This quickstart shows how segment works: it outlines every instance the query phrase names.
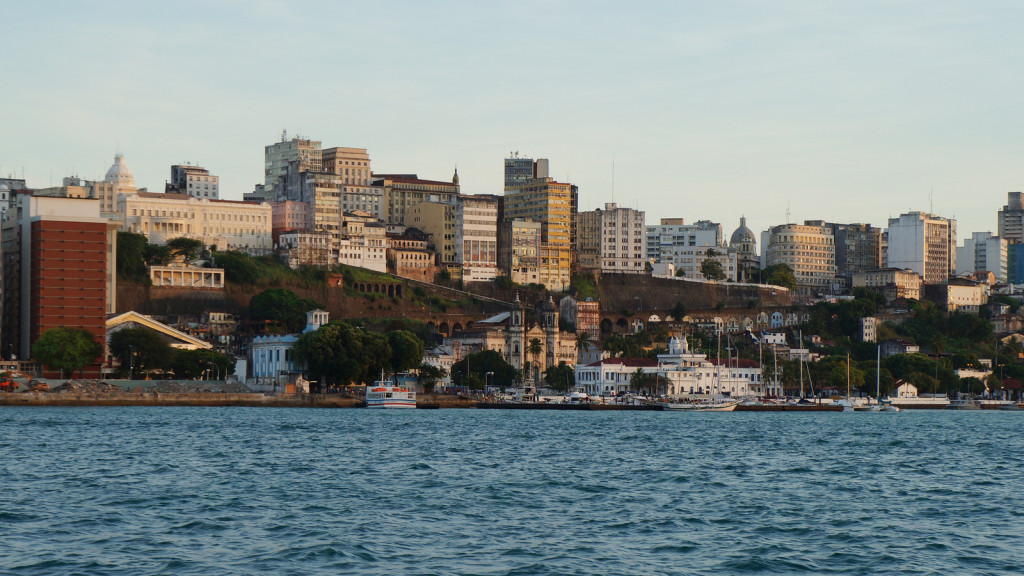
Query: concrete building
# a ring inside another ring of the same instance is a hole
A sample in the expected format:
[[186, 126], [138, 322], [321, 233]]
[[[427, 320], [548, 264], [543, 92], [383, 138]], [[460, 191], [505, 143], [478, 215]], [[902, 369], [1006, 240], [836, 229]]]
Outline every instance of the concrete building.
[[276, 241], [277, 236], [285, 232], [298, 231], [309, 231], [313, 229], [310, 203], [286, 200], [270, 202], [272, 210], [272, 233]]
[[172, 165], [171, 170], [171, 178], [165, 187], [165, 192], [172, 193], [185, 194], [196, 198], [211, 199], [219, 199], [219, 177], [210, 173], [206, 168], [190, 165]]
[[390, 274], [423, 282], [433, 283], [439, 271], [436, 261], [435, 253], [427, 248], [427, 235], [411, 227], [400, 234], [389, 234], [387, 238], [387, 269]]
[[[408, 206], [404, 222], [406, 226], [418, 229], [429, 236], [427, 248], [435, 252], [438, 257], [438, 263], [441, 267], [451, 269], [458, 265], [456, 230], [456, 216], [457, 202], [435, 202], [430, 200]], [[458, 196], [451, 199], [456, 201]]]
[[892, 268], [853, 272], [852, 283], [853, 288], [861, 287], [868, 288], [881, 293], [890, 301], [903, 298], [921, 300], [921, 288], [923, 283], [920, 275], [911, 270], [904, 270]]
[[888, 228], [887, 266], [891, 268], [910, 269], [921, 275], [925, 284], [942, 284], [956, 271], [956, 220], [948, 219], [931, 214], [920, 212], [911, 212], [889, 219]]
[[1008, 192], [1008, 198], [1007, 203], [1003, 208], [998, 211], [998, 236], [1004, 239], [1010, 244], [1024, 244], [1024, 195], [1020, 192]]
[[924, 286], [925, 298], [945, 308], [948, 312], [961, 312], [977, 314], [988, 301], [988, 286], [982, 283], [960, 278], [950, 278], [947, 283]]
[[381, 191], [381, 218], [386, 224], [413, 226], [405, 221], [410, 207], [425, 202], [431, 202], [454, 205], [460, 192], [459, 185], [455, 183], [420, 179], [416, 174], [403, 175], [399, 174], [373, 174], [373, 185]]
[[341, 211], [365, 211], [381, 219], [382, 189], [373, 186], [372, 172], [370, 157], [366, 149], [362, 148], [335, 147], [322, 150], [323, 171], [335, 174], [342, 178], [341, 202]]
[[982, 271], [991, 272], [998, 283], [1005, 283], [1008, 278], [1007, 268], [1008, 260], [1008, 244], [1006, 240], [998, 236], [994, 236], [988, 232], [974, 232], [971, 238], [964, 240], [964, 245], [957, 248], [956, 271], [957, 276], [977, 273]]
[[113, 165], [107, 170], [104, 181], [90, 181], [74, 176], [64, 178], [61, 186], [33, 190], [31, 195], [38, 196], [73, 198], [91, 198], [100, 200], [100, 215], [111, 220], [119, 220], [121, 216], [118, 211], [118, 199], [120, 195], [126, 195], [147, 190], [137, 188], [132, 173], [125, 163], [123, 154], [116, 154]]
[[762, 268], [779, 264], [785, 264], [793, 270], [798, 292], [805, 296], [832, 293], [836, 274], [834, 238], [830, 227], [808, 222], [802, 225], [794, 224], [787, 224], [775, 226], [762, 233]]
[[671, 263], [677, 266], [681, 258], [691, 256], [696, 250], [682, 250], [688, 248], [705, 248], [701, 252], [706, 252], [706, 248], [725, 248], [721, 224], [704, 220], [687, 225], [682, 218], [662, 218], [659, 225], [650, 225], [646, 227], [647, 233], [647, 256], [651, 261], [661, 263]]
[[297, 174], [303, 172], [323, 172], [323, 167], [321, 142], [297, 137], [289, 140], [286, 133], [282, 133], [281, 141], [265, 147], [265, 173], [264, 190], [266, 195], [263, 200], [275, 200], [274, 191], [281, 186], [289, 173]]
[[836, 272], [837, 276], [843, 277], [848, 284], [854, 272], [879, 269], [881, 267], [882, 255], [882, 230], [867, 224], [850, 224], [832, 223], [814, 220], [807, 223], [828, 227], [832, 230], [835, 244]]
[[333, 247], [334, 239], [326, 232], [317, 232], [305, 230], [294, 230], [279, 233], [275, 242], [275, 248], [278, 254], [288, 266], [294, 269], [303, 266], [327, 266], [335, 262]]
[[388, 244], [386, 226], [368, 212], [346, 212], [342, 221], [337, 251], [339, 264], [365, 268], [380, 272], [387, 272], [387, 254]]
[[559, 183], [549, 177], [532, 179], [520, 185], [507, 189], [504, 198], [504, 220], [528, 219], [541, 224], [541, 242], [538, 269], [539, 282], [551, 290], [562, 290], [569, 285], [575, 256], [577, 227], [578, 189], [573, 184]]
[[517, 284], [526, 284], [539, 283], [539, 268], [541, 237], [541, 224], [530, 220], [520, 219], [515, 219], [499, 223], [499, 239], [498, 268], [501, 273], [508, 276]]
[[122, 195], [119, 201], [119, 211], [122, 215], [121, 230], [145, 235], [151, 243], [162, 245], [173, 238], [184, 237], [200, 240], [207, 247], [213, 246], [222, 251], [233, 250], [253, 254], [267, 254], [273, 247], [271, 231], [272, 209], [269, 204], [255, 202], [199, 199], [183, 194], [174, 194], [139, 192], [126, 196]]
[[[106, 315], [116, 311], [116, 226], [100, 215], [100, 199], [29, 196], [25, 194], [17, 196], [16, 212], [4, 225], [4, 334], [5, 354], [27, 359], [31, 357], [31, 347], [46, 330], [59, 327], [79, 328], [90, 332], [101, 347], [104, 341]], [[95, 363], [86, 367], [82, 374], [88, 377], [99, 377], [102, 358], [97, 358]], [[60, 377], [50, 370], [43, 374], [49, 377]]]
[[[249, 348], [249, 366], [247, 383], [252, 390], [263, 392], [286, 392], [286, 384], [294, 380], [294, 376], [305, 371], [305, 363], [299, 363], [293, 354], [293, 348], [300, 335], [289, 334], [287, 335], [275, 335], [259, 336], [253, 339]], [[302, 334], [314, 331], [329, 322], [329, 312], [317, 309], [307, 312], [307, 324]]]
[[581, 270], [603, 273], [621, 273], [642, 274], [646, 272], [645, 266], [647, 262], [647, 231], [645, 225], [645, 212], [619, 206], [614, 203], [605, 203], [604, 208], [579, 213], [579, 229], [578, 242]]
[[545, 159], [520, 158], [517, 153], [513, 153], [510, 158], [505, 158], [504, 179], [504, 190], [507, 192], [516, 188], [522, 186], [535, 179], [545, 179], [549, 177], [549, 161]]
[[497, 276], [497, 249], [498, 197], [491, 195], [460, 195], [457, 200], [455, 216], [455, 236], [456, 262], [462, 266], [462, 277], [464, 282], [485, 281], [491, 280]]

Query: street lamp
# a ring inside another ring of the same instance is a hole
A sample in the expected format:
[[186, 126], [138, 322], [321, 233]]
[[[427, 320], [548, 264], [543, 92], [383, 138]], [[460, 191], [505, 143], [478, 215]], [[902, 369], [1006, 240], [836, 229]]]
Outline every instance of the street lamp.
[[129, 344], [130, 354], [130, 371], [129, 380], [133, 380], [133, 369], [134, 353], [134, 349], [133, 345]]
[[[215, 375], [216, 373], [216, 380], [219, 381], [220, 379], [220, 374], [219, 367], [216, 363], [208, 361], [206, 363], [207, 365], [212, 367], [216, 370]], [[208, 369], [207, 372], [209, 371]]]
[[495, 372], [486, 372], [485, 375], [485, 388], [489, 387], [488, 383], [488, 379], [489, 377], [493, 377], [494, 373]]

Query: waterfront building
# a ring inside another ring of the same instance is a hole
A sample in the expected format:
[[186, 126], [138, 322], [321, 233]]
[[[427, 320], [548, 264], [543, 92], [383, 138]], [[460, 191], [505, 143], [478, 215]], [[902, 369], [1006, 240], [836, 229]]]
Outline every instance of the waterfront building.
[[[283, 392], [287, 383], [307, 368], [296, 360], [293, 353], [293, 348], [300, 335], [294, 334], [256, 336], [249, 345], [249, 364], [247, 386], [256, 392]], [[316, 309], [307, 312], [307, 324], [302, 334], [314, 331], [329, 322], [329, 312]]]
[[621, 273], [642, 274], [646, 273], [647, 255], [647, 235], [645, 225], [645, 212], [619, 206], [614, 203], [606, 203], [603, 209], [599, 208], [593, 211], [580, 212], [578, 216], [578, 241], [580, 270], [602, 273]]
[[219, 199], [219, 177], [210, 173], [206, 168], [185, 164], [187, 165], [171, 165], [171, 178], [165, 187], [165, 192], [172, 193], [185, 194], [196, 198], [213, 199]]
[[888, 301], [905, 298], [919, 300], [921, 299], [921, 287], [923, 283], [919, 274], [911, 270], [904, 270], [893, 268], [880, 269], [854, 272], [852, 276], [852, 286], [868, 288], [883, 294]]
[[498, 197], [491, 195], [460, 195], [457, 200], [455, 215], [455, 236], [456, 262], [462, 266], [462, 277], [464, 282], [487, 281], [497, 277], [497, 251]]
[[622, 395], [631, 391], [630, 379], [637, 369], [655, 378], [658, 383], [656, 393], [678, 398], [689, 398], [697, 396], [720, 395], [735, 397], [773, 395], [782, 395], [777, 385], [763, 379], [760, 365], [746, 359], [718, 362], [708, 360], [705, 354], [690, 351], [685, 337], [681, 339], [673, 337], [669, 342], [667, 353], [659, 354], [657, 360], [609, 358], [586, 365], [576, 366], [576, 382], [589, 394], [604, 396]]
[[516, 284], [531, 284], [539, 282], [539, 266], [541, 235], [541, 223], [519, 218], [499, 223], [499, 240], [498, 267], [502, 274], [508, 275]]
[[942, 284], [956, 271], [956, 220], [921, 212], [911, 212], [889, 219], [888, 226], [887, 267], [909, 269], [921, 275], [925, 284]]
[[785, 264], [793, 271], [799, 294], [806, 296], [832, 293], [836, 272], [834, 239], [831, 228], [809, 221], [802, 225], [794, 224], [786, 224], [775, 226], [762, 233], [762, 268], [779, 264]]
[[272, 209], [269, 204], [256, 202], [200, 199], [182, 194], [174, 194], [140, 192], [126, 196], [121, 195], [118, 204], [122, 217], [121, 230], [145, 235], [151, 243], [162, 245], [173, 238], [184, 237], [200, 240], [204, 246], [224, 251], [234, 250], [251, 254], [264, 254], [272, 251]]
[[[17, 196], [15, 210], [3, 224], [4, 266], [4, 307], [3, 340], [7, 357], [31, 358], [31, 347], [45, 331], [59, 326], [87, 330], [102, 345], [105, 333], [105, 318], [116, 311], [116, 225], [112, 225], [100, 213], [101, 201], [96, 198], [71, 198], [36, 196], [22, 194]], [[82, 371], [86, 377], [99, 377], [101, 357]], [[47, 377], [59, 377], [58, 373], [46, 372]]]
[[973, 274], [982, 271], [990, 272], [994, 275], [997, 282], [1002, 283], [1007, 281], [1008, 244], [1006, 240], [998, 236], [994, 236], [988, 232], [974, 232], [970, 238], [964, 240], [963, 246], [957, 248], [956, 271], [958, 276]]

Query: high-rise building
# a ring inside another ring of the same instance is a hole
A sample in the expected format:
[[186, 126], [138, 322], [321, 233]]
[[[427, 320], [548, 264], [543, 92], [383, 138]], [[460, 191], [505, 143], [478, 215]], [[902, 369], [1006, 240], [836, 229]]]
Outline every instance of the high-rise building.
[[836, 274], [834, 238], [830, 227], [805, 221], [804, 225], [788, 224], [775, 226], [762, 233], [762, 268], [785, 263], [793, 272], [799, 293], [806, 296], [813, 296], [832, 292]]
[[998, 236], [1004, 239], [1010, 244], [1024, 244], [1024, 196], [1019, 192], [1008, 192], [1008, 200], [1006, 205], [998, 211]]
[[165, 192], [185, 194], [196, 198], [213, 199], [219, 199], [219, 177], [210, 173], [206, 168], [190, 165], [172, 165], [171, 170], [171, 178], [165, 187]]
[[373, 186], [370, 157], [365, 148], [334, 147], [322, 150], [323, 171], [341, 176], [342, 185], [341, 198], [341, 206], [343, 211], [364, 211], [381, 218], [381, 189]]
[[956, 271], [956, 220], [920, 212], [911, 212], [889, 219], [887, 234], [887, 266], [892, 268], [909, 269], [921, 275], [925, 284], [933, 284], [944, 283]]
[[527, 219], [541, 224], [541, 240], [539, 264], [539, 282], [552, 290], [562, 290], [570, 284], [577, 243], [578, 188], [571, 184], [557, 182], [549, 177], [531, 179], [512, 187], [506, 188], [503, 212], [505, 220]]
[[423, 202], [433, 202], [454, 205], [460, 190], [458, 183], [420, 179], [416, 174], [373, 174], [373, 185], [380, 190], [381, 198], [380, 219], [391, 225], [403, 225], [414, 226], [405, 222], [410, 207]]
[[513, 282], [520, 284], [539, 283], [539, 273], [541, 242], [541, 223], [523, 219], [513, 219], [499, 223], [499, 239], [498, 266], [500, 271], [511, 278]]
[[459, 195], [456, 207], [455, 223], [456, 251], [456, 260], [462, 267], [462, 277], [465, 282], [492, 280], [497, 274], [497, 231], [498, 197], [493, 195]]
[[549, 177], [549, 161], [545, 159], [520, 158], [517, 153], [513, 153], [511, 158], [505, 158], [504, 181], [504, 189], [506, 192], [526, 184], [530, 181], [536, 179], [545, 179]]
[[1008, 245], [1006, 240], [998, 236], [994, 236], [988, 232], [974, 232], [971, 238], [964, 240], [964, 245], [957, 248], [956, 269], [957, 275], [970, 274], [982, 271], [991, 272], [999, 283], [1007, 282]]
[[646, 226], [647, 257], [655, 263], [671, 264], [677, 275], [686, 278], [701, 278], [701, 268], [705, 259], [712, 258], [720, 263], [728, 279], [737, 280], [737, 256], [725, 248], [721, 224], [708, 221], [701, 221], [687, 225], [682, 218], [662, 218], [659, 225]]
[[265, 190], [266, 194], [272, 194], [276, 186], [280, 186], [289, 172], [321, 172], [323, 168], [321, 142], [313, 140], [298, 138], [287, 139], [287, 135], [283, 132], [281, 141], [265, 147]]
[[879, 269], [882, 263], [882, 255], [881, 229], [873, 227], [869, 224], [850, 224], [832, 223], [819, 220], [806, 221], [807, 224], [829, 227], [832, 231], [835, 243], [836, 275], [841, 278], [849, 285], [854, 272]]
[[[5, 306], [5, 310], [17, 309], [17, 318], [4, 318], [5, 343], [17, 347], [10, 351], [22, 358], [29, 359], [32, 346], [45, 331], [58, 327], [80, 328], [89, 331], [100, 345], [104, 343], [106, 314], [115, 312], [116, 280], [116, 227], [100, 214], [99, 199], [31, 196], [26, 194], [18, 197], [17, 221], [5, 227], [6, 246], [17, 245], [17, 256], [4, 263], [12, 268], [12, 277], [19, 285], [16, 290], [5, 291], [4, 300], [15, 299], [16, 306]], [[101, 359], [97, 357], [96, 362], [82, 370], [86, 377], [99, 377]]]
[[619, 206], [614, 203], [605, 203], [604, 208], [579, 213], [578, 249], [581, 269], [604, 273], [629, 273], [640, 274], [645, 273], [647, 260], [647, 232], [645, 222], [645, 212]]

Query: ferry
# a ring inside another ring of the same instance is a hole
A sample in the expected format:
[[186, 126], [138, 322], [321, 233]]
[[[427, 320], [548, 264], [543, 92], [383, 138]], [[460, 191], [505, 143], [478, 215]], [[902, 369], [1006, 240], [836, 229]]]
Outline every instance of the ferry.
[[381, 380], [374, 382], [373, 386], [367, 388], [365, 395], [366, 408], [416, 408], [416, 393], [410, 389], [401, 387], [388, 380], [384, 379], [382, 374]]

